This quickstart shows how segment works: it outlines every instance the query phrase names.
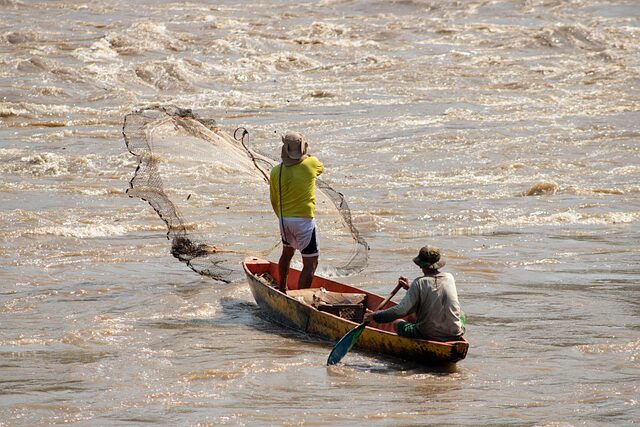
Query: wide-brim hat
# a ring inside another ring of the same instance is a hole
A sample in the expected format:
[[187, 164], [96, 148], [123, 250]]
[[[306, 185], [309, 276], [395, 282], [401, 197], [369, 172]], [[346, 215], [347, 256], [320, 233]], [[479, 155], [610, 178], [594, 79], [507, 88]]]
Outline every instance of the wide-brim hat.
[[296, 164], [307, 158], [308, 144], [302, 134], [298, 132], [287, 132], [282, 138], [283, 145], [281, 152], [281, 156], [283, 163], [287, 166], [295, 165]]
[[436, 247], [427, 245], [421, 248], [418, 255], [413, 260], [413, 262], [422, 268], [426, 268], [436, 270], [444, 266], [446, 262], [441, 256], [440, 250]]

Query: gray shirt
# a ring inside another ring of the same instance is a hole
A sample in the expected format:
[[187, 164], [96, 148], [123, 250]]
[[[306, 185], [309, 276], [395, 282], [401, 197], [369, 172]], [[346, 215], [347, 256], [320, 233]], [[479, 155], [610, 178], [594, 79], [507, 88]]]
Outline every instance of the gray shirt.
[[458, 338], [464, 334], [464, 328], [460, 319], [462, 311], [459, 302], [454, 277], [449, 273], [440, 273], [434, 276], [424, 276], [415, 278], [405, 296], [399, 304], [395, 306], [377, 313], [373, 316], [373, 320], [378, 323], [387, 323], [416, 312], [416, 329], [422, 337], [442, 341], [452, 340]]

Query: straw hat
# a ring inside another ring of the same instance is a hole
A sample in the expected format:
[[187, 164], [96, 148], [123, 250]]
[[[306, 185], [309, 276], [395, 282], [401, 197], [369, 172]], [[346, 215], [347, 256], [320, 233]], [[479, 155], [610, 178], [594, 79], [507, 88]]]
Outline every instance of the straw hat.
[[285, 166], [291, 166], [301, 162], [308, 157], [307, 153], [308, 149], [308, 144], [301, 133], [297, 132], [288, 132], [282, 137], [283, 147], [282, 145], [281, 157]]

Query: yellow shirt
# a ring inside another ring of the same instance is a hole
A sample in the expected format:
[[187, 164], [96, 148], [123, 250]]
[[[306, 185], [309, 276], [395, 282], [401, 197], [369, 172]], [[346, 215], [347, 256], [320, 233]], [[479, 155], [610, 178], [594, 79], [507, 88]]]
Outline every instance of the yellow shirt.
[[[316, 177], [324, 171], [324, 165], [315, 157], [309, 156], [300, 163], [292, 166], [284, 166], [282, 163], [272, 168], [270, 175], [270, 199], [272, 207], [276, 215], [280, 218], [280, 188], [282, 192], [282, 215], [285, 217], [294, 217], [313, 218], [316, 201], [315, 196], [315, 187]], [[282, 185], [280, 185], [280, 170], [282, 167]]]

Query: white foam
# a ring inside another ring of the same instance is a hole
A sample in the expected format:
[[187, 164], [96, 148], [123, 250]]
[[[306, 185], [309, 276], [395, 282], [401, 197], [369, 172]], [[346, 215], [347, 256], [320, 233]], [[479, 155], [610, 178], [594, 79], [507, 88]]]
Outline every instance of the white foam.
[[124, 235], [129, 231], [128, 227], [122, 225], [104, 224], [93, 224], [89, 225], [85, 224], [78, 224], [74, 225], [61, 225], [40, 227], [24, 230], [24, 235], [48, 235], [64, 237], [73, 237], [81, 239], [89, 238], [110, 237], [120, 236]]
[[82, 48], [76, 49], [73, 53], [77, 58], [83, 62], [95, 62], [112, 61], [118, 59], [119, 55], [112, 47], [109, 41], [105, 38], [102, 38], [95, 42], [88, 48]]

